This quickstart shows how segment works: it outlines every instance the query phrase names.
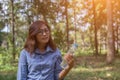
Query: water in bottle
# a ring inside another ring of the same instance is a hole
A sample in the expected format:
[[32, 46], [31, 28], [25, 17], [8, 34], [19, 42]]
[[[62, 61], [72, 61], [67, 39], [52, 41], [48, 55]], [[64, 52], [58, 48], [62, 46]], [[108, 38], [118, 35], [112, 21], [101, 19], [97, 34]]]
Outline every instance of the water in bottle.
[[[74, 54], [78, 46], [75, 42], [73, 45], [72, 43], [72, 45], [68, 51], [67, 50], [67, 54], [72, 54], [74, 57]], [[67, 66], [67, 62], [63, 59], [62, 64], [61, 62], [61, 67], [64, 68]]]

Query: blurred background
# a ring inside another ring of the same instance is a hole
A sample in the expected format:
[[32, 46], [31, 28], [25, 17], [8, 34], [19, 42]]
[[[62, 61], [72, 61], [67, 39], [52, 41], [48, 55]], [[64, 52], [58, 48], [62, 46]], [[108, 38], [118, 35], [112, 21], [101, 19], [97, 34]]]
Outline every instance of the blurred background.
[[62, 55], [64, 55], [74, 41], [78, 46], [78, 47], [75, 53], [75, 65], [74, 67], [66, 77], [65, 80], [74, 80], [72, 79], [81, 80], [120, 80], [120, 26], [120, 0], [0, 0], [0, 80], [16, 80], [16, 76], [18, 64], [19, 56], [20, 52], [23, 48], [26, 38], [29, 27], [32, 22], [38, 20], [42, 20], [46, 21], [49, 25], [52, 31], [52, 35], [55, 42], [60, 49], [62, 53]]

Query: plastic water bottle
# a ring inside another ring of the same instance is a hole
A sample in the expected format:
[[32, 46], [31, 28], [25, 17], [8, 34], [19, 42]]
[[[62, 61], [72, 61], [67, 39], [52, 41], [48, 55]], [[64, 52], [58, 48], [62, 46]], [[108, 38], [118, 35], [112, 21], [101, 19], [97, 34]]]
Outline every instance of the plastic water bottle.
[[[73, 45], [72, 43], [72, 45], [68, 51], [67, 50], [67, 54], [72, 54], [74, 57], [74, 54], [78, 46], [75, 42]], [[66, 61], [65, 62], [64, 58], [61, 64], [61, 67], [64, 68], [68, 65]]]

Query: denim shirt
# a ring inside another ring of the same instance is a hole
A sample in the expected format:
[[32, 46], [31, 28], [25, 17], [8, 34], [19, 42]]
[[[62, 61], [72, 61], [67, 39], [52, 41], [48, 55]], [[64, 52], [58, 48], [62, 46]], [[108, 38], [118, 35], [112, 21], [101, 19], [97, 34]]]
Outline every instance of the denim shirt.
[[54, 51], [48, 46], [45, 52], [43, 53], [41, 53], [37, 48], [35, 51], [32, 55], [24, 49], [21, 51], [19, 61], [18, 67], [17, 80], [58, 80], [58, 76], [61, 71], [62, 71], [62, 67], [60, 66], [62, 59], [61, 54], [59, 50], [60, 49], [56, 49], [56, 51]]

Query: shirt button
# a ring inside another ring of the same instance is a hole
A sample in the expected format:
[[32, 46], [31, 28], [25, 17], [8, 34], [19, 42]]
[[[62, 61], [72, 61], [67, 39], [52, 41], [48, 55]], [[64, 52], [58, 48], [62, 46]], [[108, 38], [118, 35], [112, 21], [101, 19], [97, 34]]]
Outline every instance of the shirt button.
[[42, 65], [41, 67], [40, 65], [41, 71], [43, 69]]
[[44, 74], [41, 74], [41, 76], [44, 76]]
[[42, 56], [39, 57], [42, 59]]

